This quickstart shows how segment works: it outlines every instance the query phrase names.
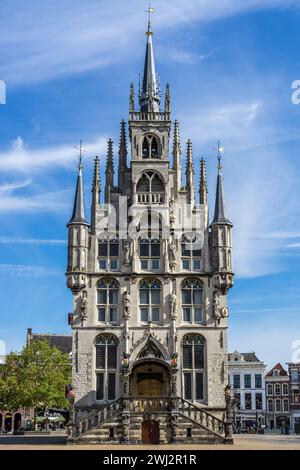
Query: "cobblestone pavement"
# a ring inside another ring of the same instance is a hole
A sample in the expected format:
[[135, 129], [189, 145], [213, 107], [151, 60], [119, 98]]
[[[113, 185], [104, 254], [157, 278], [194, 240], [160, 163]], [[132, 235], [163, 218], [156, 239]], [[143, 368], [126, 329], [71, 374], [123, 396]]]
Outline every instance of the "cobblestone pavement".
[[96, 451], [131, 450], [135, 449], [140, 450], [173, 450], [178, 449], [179, 451], [188, 450], [277, 450], [300, 450], [300, 436], [263, 435], [236, 435], [234, 438], [234, 445], [177, 445], [144, 446], [136, 445], [92, 445], [88, 446], [78, 445], [64, 445], [65, 438], [53, 436], [0, 436], [0, 451], [5, 450], [64, 450], [68, 451], [75, 450], [92, 450]]

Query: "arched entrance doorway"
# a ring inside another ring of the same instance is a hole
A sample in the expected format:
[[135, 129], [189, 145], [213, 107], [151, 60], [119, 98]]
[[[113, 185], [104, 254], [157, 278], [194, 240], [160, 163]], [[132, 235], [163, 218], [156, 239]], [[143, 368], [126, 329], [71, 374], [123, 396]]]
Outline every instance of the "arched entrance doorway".
[[20, 413], [16, 413], [14, 416], [14, 431], [16, 431], [20, 430], [21, 426], [21, 415]]
[[138, 361], [135, 367], [133, 368], [130, 379], [130, 397], [146, 397], [150, 398], [165, 397], [170, 397], [170, 387], [169, 372], [165, 366], [152, 360], [147, 360], [143, 361]]
[[156, 444], [156, 445], [160, 443], [160, 434], [159, 423], [157, 420], [153, 419], [145, 419], [142, 424], [142, 444]]
[[8, 412], [5, 416], [4, 426], [4, 430], [7, 432], [10, 432], [12, 429], [12, 415], [9, 413]]

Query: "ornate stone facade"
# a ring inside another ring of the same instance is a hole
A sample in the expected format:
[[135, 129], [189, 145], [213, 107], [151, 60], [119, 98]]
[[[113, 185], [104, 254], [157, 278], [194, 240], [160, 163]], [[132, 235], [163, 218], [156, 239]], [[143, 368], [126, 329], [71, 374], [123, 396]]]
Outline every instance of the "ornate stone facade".
[[[186, 185], [182, 185], [181, 147], [178, 122], [174, 121], [172, 155], [170, 160], [169, 145], [171, 130], [169, 85], [166, 89], [165, 105], [163, 111], [155, 71], [151, 27], [149, 23], [144, 76], [139, 95], [139, 109], [136, 110], [134, 88], [131, 84], [129, 117], [130, 165], [128, 161], [126, 129], [125, 120], [121, 124], [117, 184], [115, 184], [113, 143], [109, 139], [107, 156], [104, 204], [100, 204], [99, 158], [95, 159], [92, 193], [91, 224], [85, 216], [81, 161], [79, 169], [73, 214], [68, 226], [69, 233], [67, 283], [74, 296], [73, 335], [73, 384], [76, 392], [75, 411], [85, 412], [104, 408], [118, 400], [123, 399], [123, 437], [126, 441], [130, 432], [130, 400], [142, 398], [149, 400], [161, 400], [162, 410], [165, 397], [172, 399], [172, 404], [166, 409], [174, 426], [171, 436], [177, 436], [177, 397], [222, 417], [225, 410], [224, 390], [227, 374], [227, 291], [232, 286], [231, 239], [232, 224], [226, 217], [224, 211], [221, 165], [219, 161], [215, 210], [213, 221], [209, 224], [205, 162], [201, 161], [199, 201], [195, 194], [193, 154], [191, 141], [187, 142]], [[145, 418], [147, 409], [140, 409]]]

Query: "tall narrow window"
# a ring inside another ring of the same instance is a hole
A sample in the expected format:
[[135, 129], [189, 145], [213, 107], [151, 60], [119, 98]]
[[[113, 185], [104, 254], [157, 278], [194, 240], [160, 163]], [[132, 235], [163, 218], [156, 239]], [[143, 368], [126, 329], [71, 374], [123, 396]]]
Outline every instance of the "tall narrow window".
[[151, 271], [160, 269], [160, 239], [141, 239], [139, 244], [141, 267], [142, 270], [149, 270]]
[[192, 401], [203, 401], [205, 397], [204, 389], [205, 377], [205, 339], [201, 336], [196, 334], [194, 335], [188, 335], [184, 337], [183, 342], [182, 361], [183, 383], [184, 399]]
[[100, 335], [96, 341], [95, 347], [96, 351], [95, 358], [96, 386], [96, 400], [103, 401], [108, 401], [116, 399], [116, 379], [118, 366], [117, 362], [118, 346], [118, 341], [116, 337], [112, 335]]
[[201, 271], [201, 250], [199, 241], [197, 235], [193, 234], [188, 234], [183, 236], [181, 243], [181, 247], [182, 267], [183, 270], [191, 271], [195, 271], [197, 272]]
[[273, 412], [274, 411], [273, 400], [274, 399], [268, 399], [268, 410], [269, 412]]
[[282, 386], [283, 395], [287, 395], [289, 394], [288, 385], [287, 383], [284, 383]]
[[117, 311], [118, 311], [119, 284], [116, 280], [107, 281], [103, 280], [98, 283], [97, 290], [97, 297], [98, 319], [99, 322], [114, 323], [118, 321]]
[[182, 297], [183, 319], [184, 322], [193, 323], [200, 323], [203, 321], [202, 308], [202, 285], [200, 281], [194, 280], [185, 280], [182, 285]]
[[111, 271], [117, 271], [119, 263], [119, 241], [116, 239], [101, 239], [98, 243], [98, 261], [100, 270]]
[[160, 313], [161, 307], [161, 286], [160, 282], [156, 280], [152, 281], [147, 281], [145, 280], [140, 283], [140, 317], [142, 322], [148, 322], [159, 323], [161, 317]]
[[159, 158], [158, 142], [156, 137], [152, 135], [146, 135], [143, 140], [142, 147], [142, 157], [145, 158]]
[[255, 388], [262, 388], [262, 375], [260, 374], [255, 374]]
[[251, 387], [251, 374], [245, 374], [244, 377], [244, 387], [248, 389], [252, 388]]

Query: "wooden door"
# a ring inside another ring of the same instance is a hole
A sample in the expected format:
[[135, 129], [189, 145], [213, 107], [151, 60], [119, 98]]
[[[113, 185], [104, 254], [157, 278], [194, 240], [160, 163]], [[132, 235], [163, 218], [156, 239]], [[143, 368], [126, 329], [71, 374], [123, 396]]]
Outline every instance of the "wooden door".
[[142, 443], [145, 444], [150, 444], [151, 442], [151, 420], [147, 420], [142, 423]]
[[143, 422], [142, 425], [142, 444], [155, 444], [155, 445], [159, 444], [160, 440], [160, 436], [159, 423], [157, 420], [152, 420], [148, 420]]
[[159, 422], [155, 420], [152, 420], [151, 423], [151, 437], [150, 435], [151, 440], [151, 444], [156, 444], [156, 445], [160, 443], [160, 437]]

